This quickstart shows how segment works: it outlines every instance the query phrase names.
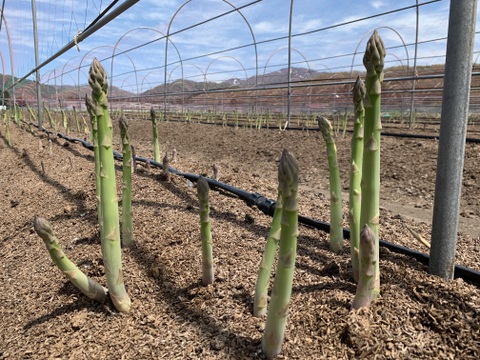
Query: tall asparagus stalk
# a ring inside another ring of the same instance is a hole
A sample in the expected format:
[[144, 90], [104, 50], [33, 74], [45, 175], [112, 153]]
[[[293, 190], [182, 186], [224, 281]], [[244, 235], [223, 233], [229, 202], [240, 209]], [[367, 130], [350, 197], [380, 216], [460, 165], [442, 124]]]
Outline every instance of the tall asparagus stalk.
[[26, 104], [28, 112], [30, 116], [32, 122], [34, 122], [36, 119], [34, 114], [33, 111], [28, 104]]
[[261, 317], [267, 313], [267, 297], [270, 280], [271, 270], [275, 256], [276, 251], [280, 240], [281, 225], [282, 207], [282, 196], [279, 187], [278, 192], [277, 200], [270, 229], [267, 239], [263, 256], [261, 261], [256, 283], [253, 308], [253, 313], [255, 317]]
[[100, 158], [98, 138], [98, 121], [96, 113], [95, 106], [92, 99], [85, 94], [85, 100], [86, 108], [91, 120], [92, 132], [92, 138], [94, 157], [95, 170], [96, 190], [97, 208], [98, 218], [100, 230], [100, 234], [102, 234], [103, 223], [102, 222], [103, 218], [101, 215], [101, 205], [100, 201], [101, 197], [100, 166]]
[[118, 201], [116, 187], [114, 162], [112, 142], [112, 123], [108, 111], [108, 100], [107, 96], [108, 86], [107, 79], [105, 71], [97, 59], [93, 59], [89, 74], [89, 83], [92, 89], [92, 98], [97, 119], [98, 125], [98, 137], [100, 161], [100, 183], [101, 187], [100, 192], [101, 212], [103, 228], [101, 236], [102, 244], [102, 251], [109, 293], [114, 305], [119, 312], [128, 312], [130, 309], [131, 302], [124, 285], [122, 270], [122, 257], [120, 239]]
[[363, 102], [366, 93], [365, 84], [358, 76], [353, 89], [353, 99], [355, 115], [355, 119], [351, 144], [352, 151], [351, 156], [351, 161], [349, 195], [349, 220], [350, 228], [351, 256], [353, 275], [355, 282], [358, 282], [359, 270], [359, 261], [358, 256], [360, 237], [360, 223], [361, 201], [361, 186], [363, 159], [364, 133], [364, 120], [365, 110]]
[[295, 264], [298, 232], [298, 165], [293, 155], [284, 149], [280, 160], [278, 172], [279, 189], [283, 197], [283, 206], [281, 214], [281, 228], [279, 250], [279, 256], [273, 288], [264, 332], [262, 340], [262, 349], [267, 358], [272, 358], [278, 355], [281, 351], [285, 330], [289, 304], [291, 295]]
[[359, 247], [361, 272], [357, 286], [357, 290], [352, 305], [352, 309], [358, 309], [362, 307], [368, 307], [373, 299], [374, 297], [375, 275], [376, 262], [375, 243], [375, 235], [368, 225], [365, 225], [361, 232]]
[[[375, 30], [367, 44], [366, 51], [363, 60], [364, 65], [367, 71], [365, 83], [369, 103], [365, 103], [365, 124], [364, 135], [365, 139], [361, 189], [362, 191], [361, 216], [360, 222], [362, 229], [366, 224], [371, 230], [375, 240], [375, 281], [374, 294], [378, 294], [380, 290], [379, 253], [379, 205], [380, 183], [380, 149], [381, 117], [380, 109], [381, 107], [381, 85], [384, 74], [383, 70], [384, 66], [385, 48], [382, 40]], [[360, 279], [362, 276], [362, 270], [360, 267]], [[360, 249], [360, 258], [363, 256]]]
[[212, 242], [211, 229], [209, 215], [209, 184], [203, 177], [199, 177], [197, 184], [197, 193], [199, 201], [200, 211], [201, 236], [202, 248], [202, 282], [205, 286], [214, 282], [214, 274], [213, 257]]
[[158, 137], [158, 129], [157, 125], [156, 114], [154, 108], [152, 107], [150, 111], [151, 120], [152, 124], [153, 137], [154, 153], [154, 161], [159, 162], [160, 162], [160, 153]]
[[50, 127], [54, 129], [56, 131], [58, 131], [58, 125], [57, 121], [53, 118], [49, 110], [46, 106], [44, 102], [43, 104], [43, 108], [45, 113], [46, 113], [49, 120]]
[[132, 159], [131, 146], [128, 131], [128, 125], [127, 120], [123, 114], [120, 118], [119, 122], [122, 144], [123, 163], [122, 192], [122, 244], [125, 246], [131, 246], [133, 240], [132, 203], [131, 185], [132, 177]]
[[71, 282], [75, 286], [83, 293], [90, 298], [102, 302], [106, 299], [106, 289], [87, 276], [72, 262], [68, 258], [63, 251], [55, 235], [49, 222], [43, 218], [35, 217], [34, 220], [34, 229], [39, 237], [43, 240], [48, 250], [52, 260]]
[[330, 197], [331, 222], [330, 229], [330, 248], [333, 252], [338, 253], [343, 249], [343, 229], [342, 194], [342, 190], [337, 157], [337, 151], [333, 134], [333, 129], [331, 124], [325, 117], [319, 117], [317, 122], [322, 133], [327, 146], [327, 153], [329, 169]]

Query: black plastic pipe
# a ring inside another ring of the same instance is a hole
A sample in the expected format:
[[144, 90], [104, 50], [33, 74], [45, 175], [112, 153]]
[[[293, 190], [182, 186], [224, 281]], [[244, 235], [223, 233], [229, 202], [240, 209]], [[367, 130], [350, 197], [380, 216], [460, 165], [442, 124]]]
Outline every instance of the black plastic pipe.
[[[256, 193], [251, 193], [216, 180], [209, 178], [205, 178], [212, 187], [217, 187], [236, 195], [250, 206], [255, 206], [261, 210], [266, 215], [272, 216], [276, 205], [276, 201], [264, 197], [260, 194]], [[393, 244], [384, 240], [380, 240], [379, 245], [388, 249], [393, 252], [409, 256], [428, 266], [430, 257], [427, 255], [400, 245]], [[454, 270], [454, 278], [460, 278], [480, 286], [480, 272], [460, 265], [455, 265]], [[330, 225], [331, 224], [299, 215], [298, 219], [300, 223], [328, 233], [330, 232]], [[48, 134], [54, 134], [63, 139], [73, 143], [77, 142], [81, 144], [86, 148], [93, 151], [93, 145], [84, 140], [76, 138], [72, 138], [60, 133], [56, 133], [46, 129], [41, 129]], [[169, 171], [174, 174], [185, 178], [192, 181], [197, 181], [200, 176], [196, 174], [187, 173], [179, 171], [172, 167], [168, 167]], [[137, 156], [134, 160], [146, 163], [147, 161], [153, 166], [164, 169], [162, 164], [147, 158]], [[350, 230], [343, 227], [343, 234], [345, 239], [350, 239]], [[114, 151], [114, 157], [120, 161], [123, 157], [121, 153]], [[38, 125], [30, 124], [38, 128]]]

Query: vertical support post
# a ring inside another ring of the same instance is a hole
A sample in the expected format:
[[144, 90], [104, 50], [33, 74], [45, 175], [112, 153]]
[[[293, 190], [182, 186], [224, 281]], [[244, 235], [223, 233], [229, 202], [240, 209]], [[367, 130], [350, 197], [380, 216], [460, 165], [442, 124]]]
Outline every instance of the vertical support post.
[[38, 45], [37, 23], [36, 16], [36, 0], [31, 0], [32, 10], [33, 31], [34, 39], [35, 68], [37, 68], [36, 73], [37, 100], [38, 122], [38, 127], [41, 131], [43, 129], [42, 112], [42, 100], [41, 95], [40, 76], [40, 72], [38, 68], [39, 64]]
[[292, 50], [291, 48], [292, 28], [293, 14], [294, 0], [291, 0], [290, 9], [289, 22], [288, 45], [288, 64], [287, 69], [288, 67], [287, 84], [287, 121], [285, 125], [285, 129], [289, 127], [290, 126], [291, 114], [291, 54]]
[[445, 279], [452, 279], [454, 274], [455, 255], [462, 182], [466, 134], [466, 127], [468, 119], [469, 98], [471, 81], [473, 49], [477, 11], [477, 0], [464, 0], [460, 1], [450, 0], [450, 6], [449, 23], [441, 120], [437, 167], [434, 205], [429, 269], [430, 273], [437, 275]]
[[[416, 83], [417, 71], [417, 59], [418, 51], [419, 29], [419, 2], [420, 1], [416, 0], [416, 27], [415, 40], [414, 53], [413, 74], [410, 104], [409, 127], [411, 129], [413, 128], [414, 108], [414, 100]], [[403, 122], [403, 116], [402, 118], [402, 124]]]

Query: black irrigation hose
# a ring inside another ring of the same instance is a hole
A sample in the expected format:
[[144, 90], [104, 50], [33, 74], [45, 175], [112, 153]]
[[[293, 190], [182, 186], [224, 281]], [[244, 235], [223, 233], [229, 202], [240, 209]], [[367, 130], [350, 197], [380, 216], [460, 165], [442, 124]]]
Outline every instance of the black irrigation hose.
[[[275, 201], [264, 197], [260, 194], [256, 193], [251, 193], [216, 180], [209, 178], [205, 178], [211, 186], [220, 188], [236, 195], [243, 200], [250, 206], [255, 206], [261, 210], [265, 215], [273, 216], [276, 203]], [[384, 240], [380, 240], [379, 245], [388, 249], [393, 252], [405, 255], [412, 257], [423, 264], [428, 265], [429, 261], [429, 256], [409, 248], [391, 243]], [[480, 286], [480, 272], [460, 265], [455, 265], [454, 272], [454, 277], [463, 279]], [[330, 224], [324, 222], [299, 215], [299, 222], [303, 224], [328, 233], [330, 232]], [[93, 150], [93, 145], [84, 140], [69, 137], [61, 133], [56, 133], [46, 129], [41, 129], [48, 134], [55, 134], [59, 137], [72, 143], [78, 142], [88, 149]], [[172, 173], [192, 181], [197, 181], [200, 176], [195, 174], [181, 172], [169, 166], [168, 170]], [[163, 168], [162, 164], [149, 159], [137, 156], [135, 159], [140, 162], [148, 162], [153, 166]], [[345, 239], [350, 239], [350, 230], [344, 227], [343, 233]], [[122, 159], [122, 154], [114, 150], [114, 157], [119, 160]]]

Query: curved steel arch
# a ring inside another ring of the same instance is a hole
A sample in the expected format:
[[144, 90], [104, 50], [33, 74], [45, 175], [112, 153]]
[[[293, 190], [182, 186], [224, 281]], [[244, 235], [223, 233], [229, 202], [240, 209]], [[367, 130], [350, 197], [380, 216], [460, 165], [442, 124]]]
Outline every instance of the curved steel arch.
[[[258, 54], [257, 43], [253, 29], [248, 21], [239, 8], [235, 6], [226, 0], [221, 0], [227, 4], [243, 18], [249, 29], [252, 37], [254, 47], [255, 55], [255, 61], [256, 63], [255, 68], [256, 72], [255, 77], [255, 88], [257, 88], [258, 74]], [[187, 0], [176, 10], [170, 21], [168, 25], [166, 37], [169, 39], [171, 34], [170, 31], [174, 20], [179, 12], [183, 8], [193, 0]], [[164, 81], [165, 85], [167, 81], [167, 77], [168, 41], [166, 41], [165, 48], [165, 58]], [[164, 118], [166, 118], [166, 109], [167, 105], [166, 100], [166, 88], [165, 86], [164, 99]], [[257, 94], [255, 96], [255, 110], [257, 105]], [[254, 91], [257, 93], [257, 89]]]
[[398, 31], [391, 27], [387, 26], [381, 26], [366, 32], [358, 43], [353, 55], [351, 66], [350, 75], [351, 76], [353, 72], [353, 68], [356, 55], [358, 53], [358, 49], [365, 38], [374, 31], [380, 29], [387, 29], [393, 31], [400, 39], [402, 43], [406, 53], [407, 64], [407, 68], [409, 68], [409, 55], [407, 47], [405, 42], [403, 38]]
[[[185, 99], [184, 80], [185, 80], [184, 73], [184, 68], [182, 65], [182, 80], [181, 78], [182, 84], [182, 113], [186, 112], [185, 111]], [[203, 76], [204, 82], [205, 80], [205, 74], [200, 67], [194, 64], [188, 64], [188, 63], [184, 65], [187, 66], [192, 66], [199, 70], [200, 72]], [[177, 69], [179, 65], [177, 65], [171, 70], [168, 77], [171, 81], [171, 76], [173, 72]], [[166, 87], [167, 89], [166, 82], [164, 88], [165, 86], [164, 92], [167, 90]]]
[[[85, 53], [80, 62], [78, 69], [78, 86], [80, 83], [80, 69], [82, 68], [82, 64], [86, 57], [92, 52], [101, 48], [107, 48], [114, 47], [111, 45], [102, 45], [94, 48]], [[138, 81], [137, 72], [135, 64], [131, 58], [125, 53], [123, 54], [129, 59], [132, 64], [134, 71], [137, 84], [137, 92], [138, 90]], [[110, 74], [111, 78], [113, 78], [112, 74], [111, 76]]]
[[[303, 53], [296, 49], [292, 47], [291, 48], [287, 47], [283, 47], [274, 51], [268, 58], [265, 64], [263, 71], [263, 76], [265, 76], [266, 70], [270, 61], [272, 57], [279, 53], [281, 51], [286, 50], [289, 52], [294, 51], [302, 57], [305, 61], [310, 72], [311, 68], [309, 62], [303, 54]], [[323, 65], [324, 66], [328, 69], [329, 69], [327, 66]]]
[[[111, 68], [111, 81], [110, 85], [112, 88], [113, 84], [113, 65], [115, 56], [115, 52], [121, 40], [130, 33], [134, 31], [147, 30], [153, 31], [159, 33], [163, 37], [167, 39], [167, 45], [169, 40], [170, 41], [174, 47], [176, 51], [179, 58], [179, 61], [182, 68], [182, 83], [183, 81], [183, 62], [180, 53], [178, 49], [171, 39], [168, 38], [164, 33], [159, 30], [152, 27], [138, 27], [133, 29], [132, 29], [123, 34], [117, 41], [113, 49], [112, 55]], [[136, 79], [137, 83], [137, 95], [139, 91], [138, 88], [138, 78]], [[167, 55], [165, 52], [165, 59], [167, 59]], [[122, 53], [126, 55], [125, 51]]]
[[[196, 69], [200, 71], [200, 72], [203, 76], [203, 78], [205, 77], [205, 73], [198, 65], [192, 64], [188, 64], [188, 63], [183, 66], [192, 66], [196, 68]], [[168, 76], [169, 79], [171, 80], [172, 73], [180, 66], [178, 65], [171, 70]], [[182, 77], [184, 77], [183, 73], [182, 72]]]
[[[236, 61], [242, 68], [245, 74], [245, 79], [248, 80], [248, 75], [246, 70], [244, 66], [236, 57], [225, 55], [226, 56], [221, 56], [212, 60], [207, 67], [204, 74], [204, 80], [205, 86], [206, 88], [208, 84], [207, 79], [208, 71], [211, 65], [218, 60], [222, 59], [223, 58], [228, 58]], [[209, 89], [204, 89], [207, 90]]]
[[[4, 21], [7, 36], [7, 40], [9, 49], [10, 61], [11, 73], [12, 79], [15, 79], [14, 78], [14, 62], [13, 51], [11, 41], [10, 33], [6, 18], [5, 18], [3, 11], [0, 15], [0, 23], [2, 19]], [[12, 80], [12, 87], [11, 85], [14, 107], [16, 103], [15, 92], [15, 88], [14, 81]]]

